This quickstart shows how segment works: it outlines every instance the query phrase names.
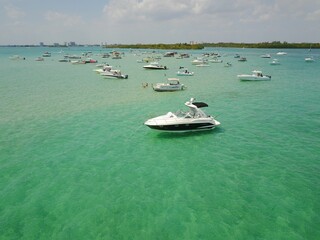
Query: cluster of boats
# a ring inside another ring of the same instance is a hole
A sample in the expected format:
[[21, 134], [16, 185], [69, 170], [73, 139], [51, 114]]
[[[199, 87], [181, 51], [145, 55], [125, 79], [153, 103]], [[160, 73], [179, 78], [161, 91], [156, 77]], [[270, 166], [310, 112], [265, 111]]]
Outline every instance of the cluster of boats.
[[[162, 131], [179, 132], [191, 131], [208, 130], [213, 129], [221, 124], [213, 117], [206, 114], [202, 109], [209, 106], [203, 102], [196, 102], [194, 98], [192, 98], [184, 104], [188, 107], [188, 111], [169, 112], [166, 114], [149, 119], [143, 123], [150, 128]], [[151, 84], [153, 90], [157, 92], [168, 92], [181, 91], [188, 88], [176, 77], [169, 77], [166, 82]], [[105, 63], [96, 65], [97, 69], [93, 70], [105, 78], [118, 79], [127, 79], [128, 75], [123, 73], [118, 69], [113, 69], [113, 67]], [[209, 66], [209, 63], [223, 63], [223, 60], [219, 59], [220, 56], [216, 55], [208, 55], [196, 58], [191, 61], [191, 66], [204, 67]], [[264, 74], [259, 70], [253, 70], [251, 74], [241, 74], [237, 75], [237, 78], [242, 81], [267, 81], [271, 80], [271, 76]], [[59, 62], [70, 62], [74, 64], [97, 63], [96, 59], [90, 58], [90, 53], [83, 56], [75, 56], [65, 55], [64, 58], [59, 60]], [[159, 58], [153, 57], [145, 58], [141, 61], [147, 65], [143, 65], [143, 69], [150, 70], [168, 70], [167, 66], [158, 63]], [[180, 67], [176, 72], [177, 77], [181, 77], [194, 76], [195, 73], [184, 67]], [[37, 61], [44, 61], [44, 59], [50, 57], [52, 53], [45, 52], [42, 56], [35, 59]], [[124, 55], [117, 53], [113, 53], [112, 55], [102, 57], [112, 57], [112, 59], [120, 59]], [[271, 65], [279, 65], [280, 63], [278, 59], [274, 59], [268, 63]], [[247, 61], [247, 59], [238, 55], [233, 56], [239, 60], [237, 61]], [[313, 57], [306, 57], [304, 62], [311, 62], [315, 61]], [[26, 59], [16, 55], [9, 58], [15, 60]], [[266, 54], [259, 56], [262, 58], [271, 58], [271, 54]], [[176, 53], [168, 53], [164, 56], [169, 57], [175, 56]], [[226, 62], [224, 66], [228, 68], [232, 66], [231, 62]], [[277, 56], [286, 55], [286, 52], [278, 52]], [[179, 58], [189, 58], [189, 55], [180, 55]], [[150, 86], [147, 82], [143, 87]]]
[[238, 79], [244, 81], [260, 81], [271, 80], [271, 76], [267, 75], [263, 75], [262, 73], [263, 72], [258, 70], [254, 70], [253, 69], [252, 74], [243, 74], [237, 75]]
[[122, 74], [121, 70], [116, 69], [112, 69], [112, 66], [111, 66], [107, 64], [100, 64], [95, 66], [99, 67], [98, 68], [93, 70], [105, 78], [116, 79], [127, 79], [128, 77], [128, 75], [126, 74]]

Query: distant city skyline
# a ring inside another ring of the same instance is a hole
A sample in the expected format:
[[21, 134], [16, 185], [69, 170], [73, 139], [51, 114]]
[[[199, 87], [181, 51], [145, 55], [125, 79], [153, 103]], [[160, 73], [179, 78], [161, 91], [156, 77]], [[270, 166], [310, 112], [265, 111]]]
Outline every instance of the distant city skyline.
[[41, 42], [47, 45], [57, 43], [62, 44], [72, 42], [79, 44], [99, 44], [104, 43], [113, 44], [117, 43], [122, 44], [174, 43], [205, 42], [245, 42], [249, 43], [278, 41], [297, 42], [320, 42], [320, 0], [255, 0], [228, 0], [224, 1], [212, 0], [177, 0], [173, 1], [165, 0], [101, 0], [80, 2], [73, 0], [64, 1], [58, 0], [49, 2], [37, 0], [30, 1], [12, 0], [0, 0], [0, 31], [4, 34], [0, 34], [0, 45], [22, 45], [26, 44], [37, 45]]

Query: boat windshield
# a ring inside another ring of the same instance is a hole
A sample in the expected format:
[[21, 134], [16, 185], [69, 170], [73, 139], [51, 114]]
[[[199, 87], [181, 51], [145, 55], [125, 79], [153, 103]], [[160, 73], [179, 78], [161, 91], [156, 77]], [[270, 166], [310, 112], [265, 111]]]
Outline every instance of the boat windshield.
[[191, 115], [189, 111], [185, 111], [179, 110], [174, 114], [178, 117], [181, 118], [191, 118]]

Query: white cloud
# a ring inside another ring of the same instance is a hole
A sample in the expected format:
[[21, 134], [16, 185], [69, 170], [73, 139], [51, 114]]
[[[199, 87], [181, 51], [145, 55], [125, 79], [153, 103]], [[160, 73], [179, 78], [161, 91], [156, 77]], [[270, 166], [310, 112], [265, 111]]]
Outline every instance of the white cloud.
[[320, 9], [316, 10], [307, 14], [306, 19], [306, 20], [313, 21], [320, 21]]
[[230, 8], [233, 9], [229, 4], [223, 1], [217, 0], [174, 0], [176, 1], [168, 0], [122, 0], [112, 0], [105, 5], [103, 11], [109, 19], [116, 22], [139, 21], [165, 21], [173, 19], [189, 18], [196, 17], [204, 17], [207, 15], [209, 15], [226, 12], [230, 12]]
[[12, 5], [7, 5], [5, 6], [4, 7], [4, 11], [5, 9], [6, 16], [12, 20], [18, 20], [26, 16], [25, 12]]
[[82, 23], [82, 19], [80, 16], [70, 15], [62, 13], [51, 11], [49, 11], [45, 13], [45, 19], [49, 22], [60, 25], [68, 27], [72, 27], [78, 25]]

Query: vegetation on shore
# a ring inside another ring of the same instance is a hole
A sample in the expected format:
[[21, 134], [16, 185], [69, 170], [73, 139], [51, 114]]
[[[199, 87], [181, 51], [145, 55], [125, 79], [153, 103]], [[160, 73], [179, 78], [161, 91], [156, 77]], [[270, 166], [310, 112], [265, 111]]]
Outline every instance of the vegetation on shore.
[[240, 48], [280, 48], [278, 49], [285, 48], [320, 48], [320, 43], [292, 43], [276, 41], [271, 42], [251, 43], [231, 43], [233, 42], [226, 43], [222, 42], [218, 43], [212, 43], [190, 44], [186, 43], [164, 44], [119, 44], [105, 45], [102, 47], [109, 48], [121, 48], [142, 49], [170, 49], [179, 50], [179, 49], [183, 50], [202, 49], [205, 47], [217, 47]]
[[118, 44], [106, 45], [103, 47], [108, 48], [123, 48], [142, 49], [171, 49], [180, 50], [178, 49], [185, 50], [190, 50], [194, 49], [195, 50], [204, 48], [203, 44], [193, 44], [183, 43], [169, 44], [165, 44], [159, 43], [161, 44]]

